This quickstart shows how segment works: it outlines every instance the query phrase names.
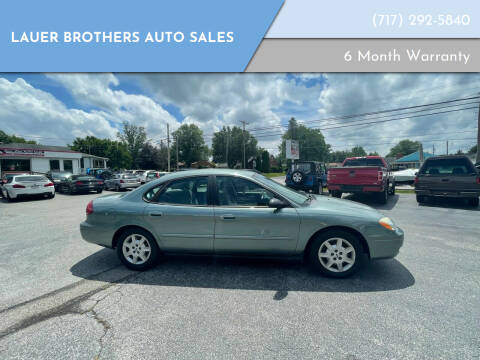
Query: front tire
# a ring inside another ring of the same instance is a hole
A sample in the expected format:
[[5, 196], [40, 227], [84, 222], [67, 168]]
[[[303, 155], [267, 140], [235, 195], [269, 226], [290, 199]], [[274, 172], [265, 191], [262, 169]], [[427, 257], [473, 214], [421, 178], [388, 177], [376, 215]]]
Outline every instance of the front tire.
[[388, 200], [389, 190], [388, 184], [387, 186], [383, 192], [379, 193], [378, 194], [378, 200], [380, 204], [387, 204]]
[[341, 192], [337, 190], [333, 190], [331, 193], [331, 196], [337, 198], [341, 198], [342, 194]]
[[362, 249], [360, 241], [356, 236], [346, 231], [340, 230], [333, 230], [322, 233], [315, 238], [308, 251], [307, 258], [310, 265], [317, 271], [328, 277], [341, 278], [350, 276], [357, 271], [361, 259]]
[[117, 255], [123, 264], [130, 269], [137, 271], [142, 271], [152, 267], [157, 263], [159, 256], [159, 250], [156, 241], [150, 233], [140, 228], [132, 228], [124, 231], [120, 236], [117, 246]]
[[426, 199], [424, 195], [416, 195], [416, 201], [420, 204], [425, 203], [426, 201]]

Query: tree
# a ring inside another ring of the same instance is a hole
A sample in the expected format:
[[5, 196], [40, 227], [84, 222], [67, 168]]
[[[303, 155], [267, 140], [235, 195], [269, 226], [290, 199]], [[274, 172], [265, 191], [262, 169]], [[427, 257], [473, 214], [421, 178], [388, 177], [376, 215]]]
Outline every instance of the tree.
[[395, 158], [407, 155], [415, 152], [419, 150], [421, 143], [417, 141], [412, 141], [408, 139], [404, 139], [406, 140], [402, 140], [397, 144], [393, 147], [391, 149], [387, 156], [388, 157], [395, 157]]
[[300, 124], [292, 117], [289, 122], [288, 130], [283, 135], [281, 144], [279, 148], [281, 160], [286, 158], [286, 151], [285, 147], [287, 139], [299, 140], [300, 160], [315, 161], [326, 161], [330, 150], [330, 145], [326, 144], [324, 137], [319, 129], [312, 129]]
[[370, 156], [379, 156], [379, 153], [375, 151], [373, 152], [371, 152], [367, 155]]
[[351, 149], [351, 157], [358, 157], [367, 156], [367, 154], [363, 147], [359, 146], [356, 146]]
[[122, 132], [118, 132], [117, 136], [122, 142], [126, 144], [132, 158], [134, 166], [138, 166], [137, 160], [141, 149], [147, 141], [147, 136], [144, 127], [133, 125], [127, 122], [123, 122], [123, 127]]
[[94, 155], [102, 157], [106, 157], [109, 159], [108, 164], [109, 168], [117, 169], [130, 168], [132, 164], [132, 158], [127, 148], [126, 144], [116, 141], [108, 139], [100, 139], [93, 136], [88, 136], [84, 138], [79, 138], [77, 137], [69, 147], [73, 150], [88, 154]]
[[232, 168], [239, 164], [243, 164], [243, 141], [245, 137], [245, 157], [247, 161], [252, 156], [256, 156], [258, 152], [257, 146], [258, 142], [248, 131], [243, 132], [242, 128], [235, 126], [231, 127], [224, 127], [219, 131], [214, 134], [212, 142], [212, 151], [213, 161], [217, 163], [225, 163], [227, 154], [226, 155], [227, 144], [228, 142], [228, 167]]
[[468, 154], [476, 154], [477, 152], [477, 145], [475, 145], [469, 149]]
[[261, 153], [261, 167], [260, 171], [261, 171], [265, 173], [270, 172], [270, 155], [268, 151], [266, 150], [262, 150]]
[[15, 143], [21, 143], [32, 144], [36, 144], [36, 141], [31, 140], [27, 140], [21, 137], [18, 137], [14, 135], [9, 135], [4, 132], [5, 131], [0, 130], [0, 143], [6, 143], [4, 144]]
[[173, 134], [174, 139], [171, 152], [174, 160], [176, 155], [176, 147], [178, 142], [179, 162], [184, 162], [188, 168], [194, 162], [208, 158], [208, 148], [204, 142], [202, 130], [194, 124], [182, 124]]

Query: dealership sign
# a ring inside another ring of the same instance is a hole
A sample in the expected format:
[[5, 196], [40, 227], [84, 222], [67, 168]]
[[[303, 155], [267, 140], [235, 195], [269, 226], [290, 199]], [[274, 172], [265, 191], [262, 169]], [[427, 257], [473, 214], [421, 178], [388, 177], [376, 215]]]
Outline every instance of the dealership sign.
[[298, 160], [300, 156], [299, 155], [299, 142], [296, 140], [286, 140], [286, 158], [289, 159]]
[[42, 150], [28, 149], [18, 149], [4, 148], [0, 148], [0, 157], [44, 157], [45, 153], [46, 152]]

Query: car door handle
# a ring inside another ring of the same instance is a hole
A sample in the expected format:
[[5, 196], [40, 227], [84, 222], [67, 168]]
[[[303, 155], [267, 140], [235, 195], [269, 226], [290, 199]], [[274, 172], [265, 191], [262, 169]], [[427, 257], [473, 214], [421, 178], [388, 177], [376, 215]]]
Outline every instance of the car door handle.
[[225, 214], [227, 215], [223, 215], [220, 217], [224, 220], [234, 220], [235, 218], [235, 216], [230, 214]]
[[158, 217], [163, 216], [163, 213], [161, 212], [150, 212], [149, 215], [152, 216]]

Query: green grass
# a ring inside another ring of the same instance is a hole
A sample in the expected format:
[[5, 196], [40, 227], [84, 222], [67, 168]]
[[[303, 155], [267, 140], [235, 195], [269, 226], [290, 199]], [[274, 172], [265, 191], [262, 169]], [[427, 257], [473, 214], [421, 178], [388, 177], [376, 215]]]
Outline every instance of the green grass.
[[415, 192], [415, 190], [413, 189], [395, 189], [395, 192], [401, 194], [414, 194]]
[[287, 174], [283, 173], [263, 173], [263, 175], [269, 178], [276, 177], [284, 176]]

